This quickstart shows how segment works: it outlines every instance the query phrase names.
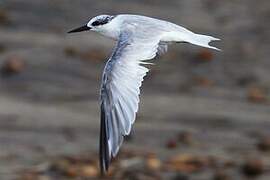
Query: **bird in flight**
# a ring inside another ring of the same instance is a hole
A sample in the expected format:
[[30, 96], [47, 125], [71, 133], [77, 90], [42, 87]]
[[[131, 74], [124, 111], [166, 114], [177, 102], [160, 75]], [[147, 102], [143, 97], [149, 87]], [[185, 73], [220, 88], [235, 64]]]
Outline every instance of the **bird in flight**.
[[208, 44], [212, 41], [219, 40], [213, 37], [194, 33], [185, 28], [170, 22], [139, 15], [120, 14], [115, 16], [109, 15], [100, 15], [93, 18], [86, 24], [67, 33], [72, 33], [91, 30], [113, 39], [117, 41], [116, 45], [112, 54], [107, 62], [103, 73], [100, 94], [101, 121], [100, 124], [100, 140], [99, 153], [101, 173], [103, 174], [108, 170], [110, 162], [117, 154], [122, 143], [124, 136], [129, 135], [137, 113], [138, 109], [140, 89], [143, 80], [149, 69], [143, 66], [145, 64], [151, 64], [146, 61], [154, 58], [157, 54], [161, 54], [166, 52], [169, 43], [176, 42], [185, 42], [211, 49], [220, 50]]

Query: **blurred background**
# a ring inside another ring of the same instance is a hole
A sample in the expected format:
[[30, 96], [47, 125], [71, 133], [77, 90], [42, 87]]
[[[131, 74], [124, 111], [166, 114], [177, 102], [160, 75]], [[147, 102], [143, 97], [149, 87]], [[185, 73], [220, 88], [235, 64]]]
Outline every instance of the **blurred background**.
[[[152, 180], [161, 179], [184, 180], [243, 180], [247, 179], [270, 180], [270, 62], [269, 55], [270, 33], [269, 29], [270, 3], [266, 0], [229, 0], [225, 1], [209, 0], [154, 0], [109, 0], [105, 1], [90, 0], [0, 0], [0, 179], [35, 180], [93, 179], [107, 179]], [[212, 35], [223, 40], [214, 44], [221, 49], [222, 53], [186, 44], [171, 45], [168, 53], [154, 60], [155, 64], [146, 78], [143, 87], [140, 108], [132, 134], [125, 141], [118, 156], [113, 162], [107, 177], [100, 178], [97, 161], [99, 130], [99, 109], [98, 96], [102, 71], [114, 45], [113, 41], [89, 32], [71, 35], [65, 32], [86, 22], [92, 17], [101, 14], [129, 13], [145, 15], [171, 21], [198, 33]]]

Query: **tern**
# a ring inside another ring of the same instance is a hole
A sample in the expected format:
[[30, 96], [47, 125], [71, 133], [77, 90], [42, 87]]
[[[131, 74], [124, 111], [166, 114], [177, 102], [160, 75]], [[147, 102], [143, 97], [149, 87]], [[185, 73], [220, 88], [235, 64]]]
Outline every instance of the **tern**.
[[197, 34], [183, 27], [170, 22], [140, 15], [121, 14], [116, 16], [108, 15], [100, 15], [93, 18], [87, 23], [80, 27], [67, 32], [72, 33], [91, 30], [113, 39], [117, 42], [113, 52], [111, 56], [107, 62], [103, 73], [100, 94], [100, 105], [101, 111], [99, 157], [101, 173], [103, 174], [108, 170], [110, 162], [117, 154], [125, 136], [130, 134], [131, 128], [135, 120], [138, 109], [140, 89], [143, 80], [149, 70], [144, 64], [152, 64], [146, 61], [154, 58], [158, 54], [166, 53], [169, 44], [173, 42], [185, 42], [211, 49], [220, 50], [208, 44], [212, 41], [220, 40], [220, 39], [205, 35]]

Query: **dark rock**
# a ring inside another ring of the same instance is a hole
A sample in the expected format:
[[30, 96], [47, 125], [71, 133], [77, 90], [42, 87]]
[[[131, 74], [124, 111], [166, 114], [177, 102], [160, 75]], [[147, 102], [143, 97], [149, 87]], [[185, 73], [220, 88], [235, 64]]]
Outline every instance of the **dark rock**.
[[214, 174], [213, 179], [214, 180], [230, 180], [231, 178], [223, 171], [218, 171]]
[[257, 87], [253, 87], [249, 89], [248, 92], [248, 99], [250, 102], [257, 103], [263, 103], [267, 101], [266, 93], [264, 89]]
[[7, 11], [3, 9], [0, 9], [0, 24], [4, 24], [5, 25], [9, 23], [9, 20]]
[[200, 51], [197, 56], [197, 59], [202, 62], [207, 62], [213, 60], [213, 55], [212, 51], [211, 51], [207, 49], [204, 49]]
[[264, 138], [263, 137], [257, 145], [257, 148], [261, 151], [267, 152], [265, 151], [270, 151], [270, 138], [269, 137], [265, 138], [267, 137]]
[[10, 75], [20, 73], [24, 70], [26, 65], [24, 61], [24, 59], [23, 61], [20, 57], [14, 56], [9, 58], [8, 58], [3, 65], [1, 69], [1, 72], [5, 75]]
[[4, 45], [0, 44], [0, 53], [6, 52], [5, 51], [6, 49]]
[[181, 131], [178, 135], [178, 139], [181, 143], [189, 145], [193, 144], [194, 141], [191, 133], [186, 131], [182, 132]]
[[257, 159], [250, 159], [252, 160], [247, 160], [242, 166], [242, 172], [245, 174], [243, 175], [254, 177], [252, 176], [257, 176], [262, 174], [264, 170], [264, 165], [262, 161], [263, 160]]
[[168, 141], [166, 145], [167, 148], [172, 149], [173, 149], [177, 147], [177, 141], [173, 139], [172, 139]]
[[73, 57], [77, 55], [78, 55], [79, 51], [78, 53], [78, 50], [73, 47], [69, 46], [70, 47], [65, 47], [64, 52], [67, 56]]
[[189, 177], [186, 175], [181, 173], [177, 173], [172, 179], [173, 180], [189, 180]]

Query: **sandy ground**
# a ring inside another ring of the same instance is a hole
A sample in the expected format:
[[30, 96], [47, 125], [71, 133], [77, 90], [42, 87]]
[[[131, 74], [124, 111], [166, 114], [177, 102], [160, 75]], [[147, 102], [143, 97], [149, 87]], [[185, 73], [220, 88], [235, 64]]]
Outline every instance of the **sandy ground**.
[[[98, 91], [101, 73], [106, 59], [110, 54], [114, 42], [93, 33], [85, 33], [67, 36], [66, 31], [83, 23], [94, 15], [106, 13], [130, 13], [143, 14], [170, 20], [179, 24], [183, 24], [194, 31], [219, 37], [223, 40], [215, 44], [224, 52], [213, 52], [185, 44], [172, 45], [167, 54], [154, 60], [154, 66], [145, 81], [142, 92], [140, 109], [133, 131], [132, 139], [123, 144], [122, 148], [126, 150], [150, 151], [156, 153], [161, 160], [182, 153], [216, 156], [220, 158], [234, 160], [241, 165], [248, 158], [262, 159], [266, 170], [256, 179], [267, 180], [270, 176], [269, 172], [270, 160], [269, 153], [259, 151], [256, 145], [262, 137], [270, 137], [270, 126], [269, 87], [270, 80], [269, 45], [270, 41], [269, 20], [270, 3], [266, 1], [255, 2], [251, 0], [221, 1], [208, 0], [198, 1], [193, 0], [171, 1], [167, 2], [159, 0], [154, 2], [149, 0], [118, 1], [93, 1], [51, 0], [35, 1], [5, 0], [0, 3], [0, 62], [2, 72], [0, 79], [0, 180], [19, 178], [21, 171], [43, 163], [54, 157], [63, 155], [96, 154], [98, 150], [99, 122]], [[193, 146], [181, 145], [172, 149], [167, 148], [166, 143], [183, 131], [189, 131], [197, 145]], [[214, 172], [209, 170], [188, 174], [191, 180], [211, 180]], [[246, 179], [239, 169], [235, 168], [226, 172], [233, 179]], [[8, 61], [19, 62], [19, 71], [12, 67], [5, 68]]]

